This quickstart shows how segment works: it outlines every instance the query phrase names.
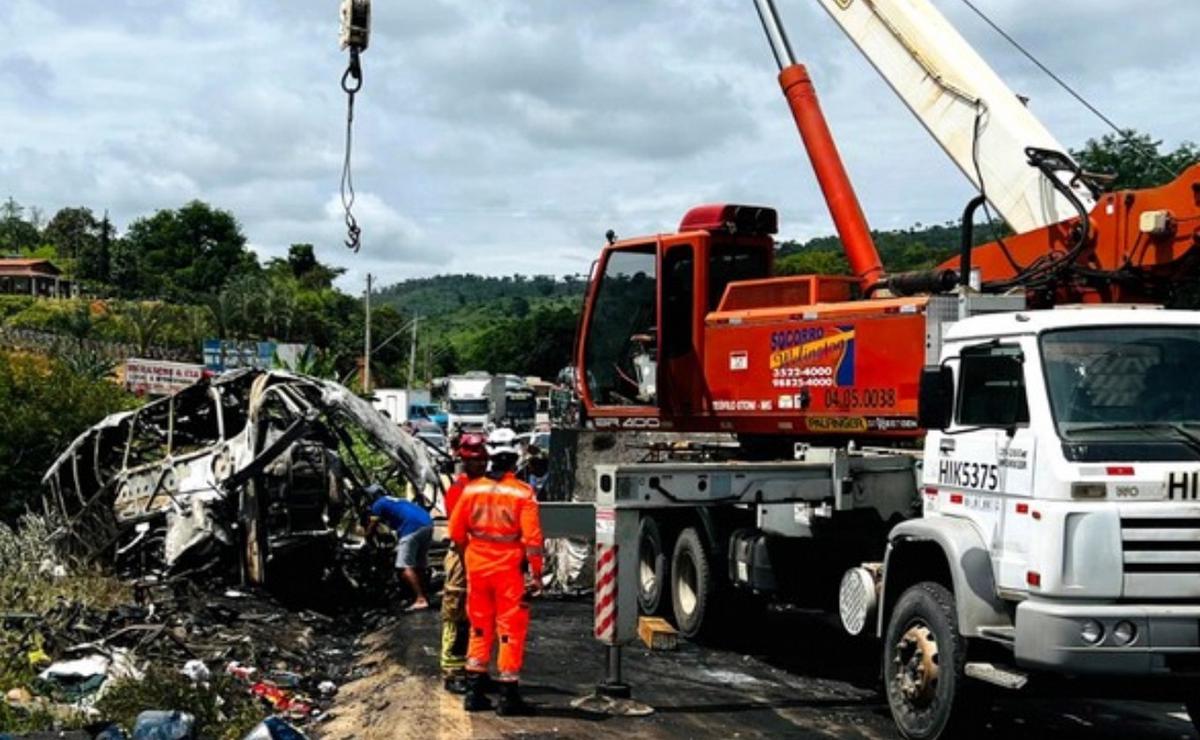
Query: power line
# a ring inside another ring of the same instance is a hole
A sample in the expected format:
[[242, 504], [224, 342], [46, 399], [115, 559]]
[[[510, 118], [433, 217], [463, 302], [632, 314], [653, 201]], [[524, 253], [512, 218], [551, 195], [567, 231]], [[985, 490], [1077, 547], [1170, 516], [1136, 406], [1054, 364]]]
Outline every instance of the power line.
[[[1123, 129], [1041, 61], [974, 4], [971, 0], [960, 0], [997, 33], [1074, 98], [1113, 130], [1120, 138], [1140, 149], [1140, 144], [1127, 130]], [[1154, 156], [1150, 156], [1151, 161], [1174, 178], [1177, 174]], [[1142, 149], [1143, 155], [1154, 155], [1154, 152]]]

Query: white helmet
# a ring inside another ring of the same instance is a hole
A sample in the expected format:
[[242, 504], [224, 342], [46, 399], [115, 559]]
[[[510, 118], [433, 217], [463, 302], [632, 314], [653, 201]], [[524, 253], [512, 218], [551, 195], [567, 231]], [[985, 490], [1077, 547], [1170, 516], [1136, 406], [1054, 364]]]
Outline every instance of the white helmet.
[[488, 436], [488, 448], [489, 456], [493, 456], [508, 454], [516, 456], [520, 454], [516, 445], [516, 434], [511, 428], [500, 428], [491, 432]]

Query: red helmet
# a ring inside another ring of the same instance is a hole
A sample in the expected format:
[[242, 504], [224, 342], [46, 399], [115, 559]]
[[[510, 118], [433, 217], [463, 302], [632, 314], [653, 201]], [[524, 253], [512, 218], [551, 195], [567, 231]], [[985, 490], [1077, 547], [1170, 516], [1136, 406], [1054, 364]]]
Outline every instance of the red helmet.
[[458, 448], [458, 453], [462, 460], [488, 460], [487, 440], [485, 436], [477, 433], [469, 433], [462, 435]]

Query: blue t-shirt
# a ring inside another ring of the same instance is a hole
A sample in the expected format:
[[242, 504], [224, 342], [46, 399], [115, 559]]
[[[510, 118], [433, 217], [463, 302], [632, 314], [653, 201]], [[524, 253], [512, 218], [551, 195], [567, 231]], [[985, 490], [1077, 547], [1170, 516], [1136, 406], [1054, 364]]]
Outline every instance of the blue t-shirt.
[[407, 500], [389, 496], [384, 496], [376, 500], [371, 508], [371, 514], [381, 519], [395, 532], [398, 537], [404, 537], [426, 527], [432, 526], [432, 518], [426, 511], [419, 506]]

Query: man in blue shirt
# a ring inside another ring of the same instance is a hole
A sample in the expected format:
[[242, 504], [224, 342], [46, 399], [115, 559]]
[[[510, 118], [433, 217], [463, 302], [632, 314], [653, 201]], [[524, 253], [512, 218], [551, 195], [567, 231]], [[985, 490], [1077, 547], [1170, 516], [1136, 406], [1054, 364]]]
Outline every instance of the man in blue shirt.
[[395, 565], [402, 581], [408, 584], [415, 594], [415, 601], [408, 607], [408, 611], [424, 610], [430, 607], [425, 591], [423, 575], [428, 564], [427, 557], [433, 534], [433, 522], [429, 513], [413, 502], [384, 494], [376, 499], [370, 510], [371, 515], [366, 531], [367, 540], [371, 538], [380, 522], [388, 526], [398, 537]]

